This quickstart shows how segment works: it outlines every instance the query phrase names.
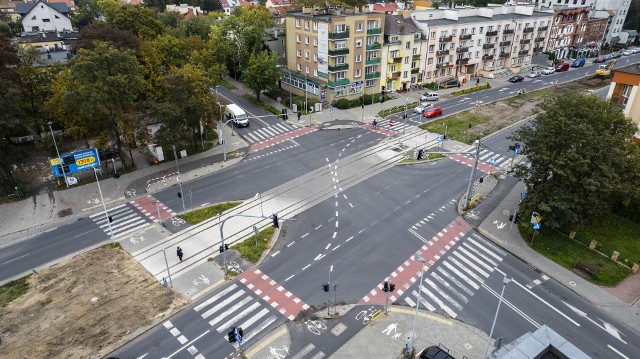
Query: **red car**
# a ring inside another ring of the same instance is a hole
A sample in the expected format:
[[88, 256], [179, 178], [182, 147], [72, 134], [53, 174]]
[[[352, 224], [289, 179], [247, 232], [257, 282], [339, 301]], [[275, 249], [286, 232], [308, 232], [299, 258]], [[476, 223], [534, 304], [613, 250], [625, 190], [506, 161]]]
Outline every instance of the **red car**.
[[428, 118], [434, 117], [442, 115], [443, 111], [442, 110], [439, 106], [432, 106], [432, 107], [425, 109], [425, 111], [423, 113], [424, 116]]

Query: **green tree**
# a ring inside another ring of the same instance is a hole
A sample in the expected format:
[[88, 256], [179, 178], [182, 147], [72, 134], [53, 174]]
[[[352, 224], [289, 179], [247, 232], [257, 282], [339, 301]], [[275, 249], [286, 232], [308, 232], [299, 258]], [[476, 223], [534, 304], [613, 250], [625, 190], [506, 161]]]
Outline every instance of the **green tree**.
[[624, 24], [623, 29], [632, 29], [640, 32], [640, 0], [631, 0], [631, 1]]
[[257, 100], [260, 100], [260, 94], [263, 89], [269, 91], [274, 89], [276, 85], [276, 81], [282, 76], [277, 66], [277, 57], [273, 54], [266, 51], [251, 56], [248, 66], [243, 73], [243, 80], [247, 86], [255, 92]]
[[99, 19], [103, 13], [103, 9], [99, 5], [97, 0], [79, 0], [75, 2], [78, 6], [78, 9], [72, 13], [72, 21], [77, 28], [81, 29], [86, 26]]
[[109, 5], [104, 9], [107, 22], [117, 28], [128, 32], [140, 38], [153, 39], [157, 36], [162, 33], [162, 25], [151, 9], [132, 5], [125, 5], [119, 6], [113, 5]]
[[71, 46], [74, 52], [81, 48], [88, 49], [93, 49], [94, 45], [94, 42], [98, 41], [111, 43], [115, 47], [119, 49], [128, 49], [136, 52], [138, 48], [138, 38], [134, 35], [128, 32], [116, 28], [109, 24], [101, 22], [95, 22], [81, 29], [79, 39]]
[[144, 82], [142, 76], [142, 70], [135, 57], [130, 51], [117, 49], [107, 43], [97, 42], [93, 50], [79, 49], [77, 56], [71, 61], [66, 87], [62, 88], [62, 103], [69, 113], [74, 113], [79, 115], [62, 119], [68, 129], [95, 137], [99, 147], [115, 142], [125, 169], [127, 165], [123, 142], [128, 143], [132, 142], [133, 134], [131, 122], [135, 118], [139, 97], [144, 87]]
[[552, 98], [542, 106], [544, 111], [528, 124], [520, 129], [512, 136], [513, 140], [524, 143], [524, 151], [531, 163], [530, 167], [520, 165], [516, 167], [516, 175], [523, 180], [528, 189], [527, 199], [523, 204], [525, 213], [535, 211], [543, 216], [545, 224], [551, 228], [574, 229], [610, 210], [611, 206], [611, 196], [619, 191], [628, 177], [628, 172], [633, 170], [629, 165], [633, 152], [631, 139], [636, 128], [619, 108], [609, 102], [590, 95], [576, 93]]

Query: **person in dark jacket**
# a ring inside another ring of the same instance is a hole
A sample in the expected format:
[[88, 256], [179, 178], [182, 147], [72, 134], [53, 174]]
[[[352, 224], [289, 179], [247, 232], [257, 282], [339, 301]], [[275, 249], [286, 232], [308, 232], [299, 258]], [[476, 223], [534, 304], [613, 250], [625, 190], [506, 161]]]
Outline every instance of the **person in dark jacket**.
[[182, 262], [183, 258], [183, 252], [181, 248], [179, 247], [177, 247], [177, 255], [181, 262]]

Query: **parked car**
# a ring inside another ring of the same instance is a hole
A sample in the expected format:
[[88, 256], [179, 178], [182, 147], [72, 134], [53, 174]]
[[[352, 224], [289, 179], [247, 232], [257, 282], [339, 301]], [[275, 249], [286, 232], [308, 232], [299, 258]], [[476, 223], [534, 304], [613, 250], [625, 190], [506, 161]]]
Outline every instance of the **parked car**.
[[624, 50], [622, 53], [623, 56], [630, 56], [632, 54], [631, 50]]
[[605, 60], [605, 62], [608, 61], [612, 60], [614, 57], [610, 54], [608, 54], [604, 56]]
[[533, 71], [527, 76], [530, 78], [536, 78], [541, 76], [541, 72], [539, 71]]
[[556, 71], [554, 67], [546, 67], [542, 72], [542, 74], [547, 75], [549, 75], [555, 73], [555, 71]]
[[437, 101], [439, 100], [439, 96], [438, 93], [434, 92], [426, 92], [421, 96], [420, 100], [421, 102], [428, 101]]
[[423, 115], [428, 118], [436, 117], [442, 115], [443, 111], [442, 110], [439, 106], [432, 106], [428, 108], [423, 112]]
[[604, 56], [600, 56], [593, 60], [595, 61], [592, 62], [597, 63], [602, 63], [606, 61], [606, 57]]
[[617, 58], [615, 59], [622, 57], [622, 53], [620, 52], [616, 52], [612, 54], [613, 58]]
[[586, 61], [585, 58], [576, 58], [572, 64], [571, 63], [571, 67], [572, 67], [576, 68], [584, 66]]
[[421, 103], [416, 107], [415, 107], [414, 111], [417, 113], [422, 113], [428, 108], [433, 106], [432, 104], [426, 103]]
[[561, 63], [557, 65], [556, 64], [555, 71], [557, 72], [568, 71], [570, 64], [568, 63]]
[[450, 355], [447, 351], [440, 347], [435, 345], [429, 347], [422, 350], [417, 354], [420, 359], [456, 359]]
[[631, 53], [634, 54], [640, 53], [640, 48], [634, 48], [630, 49]]
[[524, 77], [517, 75], [516, 75], [512, 77], [507, 80], [512, 83], [522, 82], [524, 79]]

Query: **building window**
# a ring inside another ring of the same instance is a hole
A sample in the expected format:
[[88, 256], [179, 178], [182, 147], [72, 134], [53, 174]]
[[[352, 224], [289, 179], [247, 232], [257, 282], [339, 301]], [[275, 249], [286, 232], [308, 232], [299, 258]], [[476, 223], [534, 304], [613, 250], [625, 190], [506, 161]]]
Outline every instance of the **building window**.
[[436, 34], [435, 30], [434, 32], [431, 32], [430, 37], [431, 39], [435, 39]]
[[301, 64], [296, 64], [296, 67], [297, 71], [301, 71]]
[[317, 31], [318, 27], [318, 23], [317, 22], [313, 22], [313, 26], [312, 26], [314, 31]]
[[363, 24], [362, 22], [358, 22], [356, 26], [356, 31], [360, 32], [363, 31]]
[[356, 69], [355, 72], [355, 77], [357, 78], [361, 77], [361, 69]]
[[46, 23], [50, 22], [50, 19], [42, 19], [42, 21]]
[[365, 85], [365, 87], [371, 87], [375, 86], [375, 80], [366, 80]]
[[314, 53], [314, 62], [317, 62], [317, 53]]
[[300, 19], [296, 19], [295, 22], [295, 26], [296, 28], [300, 28], [301, 26], [301, 21]]
[[485, 27], [480, 27], [479, 29], [479, 33], [482, 34], [483, 34], [484, 28]]
[[296, 49], [296, 55], [297, 57], [301, 57], [302, 55], [302, 53], [300, 49]]
[[336, 80], [340, 80], [345, 78], [346, 71], [339, 71], [341, 72], [336, 72]]
[[476, 51], [475, 54], [475, 58], [479, 58], [479, 51]]
[[305, 68], [306, 72], [305, 70], [306, 74], [309, 74], [309, 68], [307, 65]]
[[409, 64], [409, 56], [405, 56], [404, 60], [404, 64]]
[[399, 42], [399, 37], [397, 36], [391, 36], [390, 41], [391, 42]]
[[427, 65], [432, 65], [433, 63], [433, 58], [428, 58], [427, 63]]
[[377, 29], [379, 26], [379, 24], [377, 20], [375, 21], [368, 21], [367, 24], [367, 29]]
[[336, 42], [336, 49], [345, 49], [346, 47], [346, 42], [342, 41], [340, 42]]
[[395, 65], [391, 65], [390, 67], [389, 65], [389, 72], [396, 72], [396, 67]]
[[415, 68], [417, 67], [417, 63], [416, 61], [412, 61], [411, 66], [411, 68]]
[[310, 52], [307, 50], [305, 50], [305, 59], [308, 60], [309, 60], [310, 56]]
[[338, 33], [346, 32], [346, 24], [336, 24], [335, 28], [335, 32]]
[[357, 48], [362, 47], [362, 39], [356, 39], [355, 44], [355, 45]]
[[403, 74], [404, 75], [401, 77], [406, 78], [408, 77], [408, 71], [404, 71]]
[[410, 42], [406, 42], [405, 47], [405, 49], [409, 49], [411, 48], [411, 44]]
[[317, 38], [313, 38], [313, 44], [316, 48], [318, 45], [318, 40]]
[[306, 20], [304, 26], [304, 28], [308, 30], [309, 28], [309, 22], [310, 21]]
[[432, 45], [429, 45], [429, 53], [433, 53], [434, 51], [434, 47], [436, 46]]
[[378, 43], [378, 36], [367, 36], [367, 45], [372, 45], [376, 43]]
[[418, 53], [418, 48], [413, 48], [413, 52], [412, 53], [413, 55], [417, 55]]
[[296, 42], [299, 43], [301, 42], [301, 37], [300, 35], [296, 35]]
[[355, 61], [356, 62], [358, 63], [362, 61], [362, 55], [358, 54], [357, 56], [356, 54]]
[[336, 57], [336, 64], [339, 65], [345, 64], [345, 56], [340, 56]]
[[390, 52], [390, 56], [391, 58], [395, 58], [398, 57], [399, 54], [399, 50], [394, 50]]
[[309, 37], [305, 37], [305, 44], [308, 45], [309, 43]]
[[316, 69], [314, 69], [314, 76], [317, 77], [318, 77], [318, 70]]

